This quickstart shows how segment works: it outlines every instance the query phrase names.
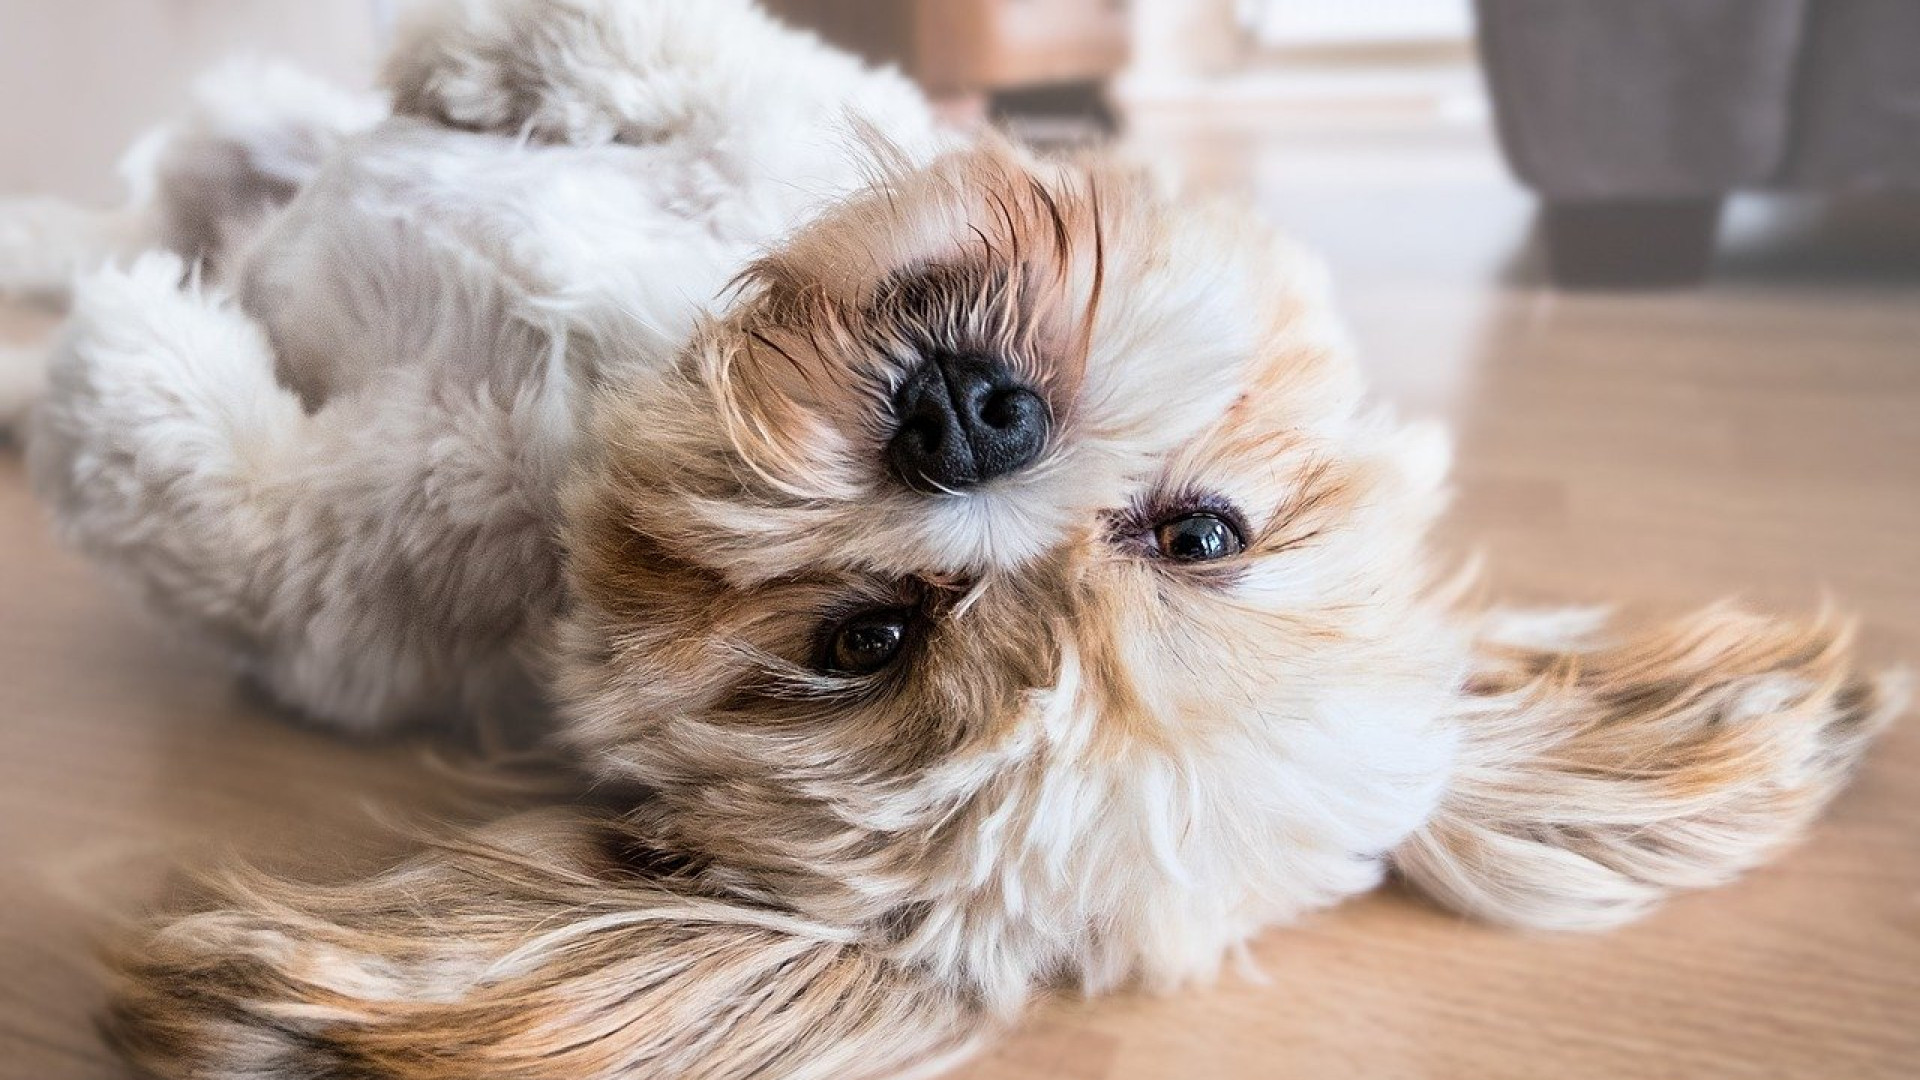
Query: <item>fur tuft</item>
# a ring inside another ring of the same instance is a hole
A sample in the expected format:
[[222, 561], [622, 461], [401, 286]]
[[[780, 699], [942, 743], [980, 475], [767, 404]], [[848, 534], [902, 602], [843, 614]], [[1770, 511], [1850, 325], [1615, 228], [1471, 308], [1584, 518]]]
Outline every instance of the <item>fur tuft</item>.
[[514, 819], [484, 834], [439, 847], [377, 879], [338, 889], [291, 883], [256, 873], [231, 873], [212, 885], [211, 910], [132, 933], [110, 956], [119, 974], [105, 1032], [119, 1050], [150, 1075], [214, 1080], [373, 1077], [401, 1080], [607, 1080], [614, 1078], [889, 1077], [955, 1060], [990, 1025], [969, 1001], [876, 957], [844, 931], [722, 895], [683, 875], [633, 865], [644, 839], [625, 821], [551, 811]]
[[1673, 892], [1721, 885], [1792, 844], [1843, 785], [1874, 735], [1903, 709], [1906, 696], [1899, 678], [1863, 679], [1848, 666], [1849, 630], [1823, 620], [1800, 626], [1720, 606], [1655, 631], [1616, 640], [1603, 637], [1590, 617], [1560, 620], [1561, 640], [1549, 620], [1481, 639], [1458, 768], [1436, 814], [1395, 856], [1400, 873], [1449, 908], [1501, 923], [1553, 929], [1598, 930], [1637, 918]]

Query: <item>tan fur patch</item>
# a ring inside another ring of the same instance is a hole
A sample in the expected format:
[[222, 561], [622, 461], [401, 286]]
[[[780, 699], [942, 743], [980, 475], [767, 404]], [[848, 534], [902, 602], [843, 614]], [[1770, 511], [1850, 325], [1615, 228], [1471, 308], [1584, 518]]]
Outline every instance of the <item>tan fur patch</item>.
[[1675, 889], [1719, 885], [1791, 844], [1845, 781], [1867, 743], [1903, 706], [1897, 690], [1853, 674], [1847, 660], [1849, 630], [1824, 622], [1794, 625], [1722, 607], [1624, 639], [1575, 641], [1558, 648], [1488, 641], [1469, 687], [1483, 705], [1466, 716], [1465, 760], [1438, 815], [1396, 858], [1407, 877], [1451, 906], [1509, 923], [1574, 928], [1608, 926], [1634, 917]]

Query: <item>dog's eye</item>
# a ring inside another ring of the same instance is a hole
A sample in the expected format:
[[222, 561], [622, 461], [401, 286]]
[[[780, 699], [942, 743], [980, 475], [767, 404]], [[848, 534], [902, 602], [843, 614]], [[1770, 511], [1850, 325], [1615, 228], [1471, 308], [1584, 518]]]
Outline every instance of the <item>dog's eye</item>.
[[823, 649], [822, 666], [836, 674], [865, 675], [883, 669], [896, 659], [906, 640], [911, 613], [901, 609], [884, 609], [861, 613], [841, 623], [832, 630]]
[[1161, 556], [1179, 562], [1205, 562], [1231, 557], [1244, 551], [1244, 540], [1236, 528], [1224, 518], [1212, 513], [1201, 512], [1185, 514], [1162, 522], [1155, 527], [1153, 534], [1155, 547]]

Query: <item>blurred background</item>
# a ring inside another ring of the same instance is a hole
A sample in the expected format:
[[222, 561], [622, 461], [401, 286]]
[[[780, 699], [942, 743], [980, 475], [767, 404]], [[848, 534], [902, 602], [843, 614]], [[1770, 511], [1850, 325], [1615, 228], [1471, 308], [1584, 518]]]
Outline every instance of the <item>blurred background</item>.
[[[1341, 279], [1368, 285], [1351, 293], [1372, 359], [1424, 405], [1444, 406], [1443, 391], [1458, 388], [1488, 308], [1532, 285], [1576, 290], [1815, 285], [1910, 288], [1920, 274], [1920, 5], [1907, 0], [844, 0], [765, 0], [781, 16], [918, 80], [956, 123], [997, 123], [1042, 146], [1108, 141], [1190, 189], [1241, 196], [1329, 255]], [[181, 106], [193, 75], [234, 52], [280, 55], [348, 84], [369, 83], [402, 0], [0, 0], [0, 124], [0, 193], [50, 192], [105, 205], [122, 195], [114, 164], [134, 139]]]
[[[1829, 596], [1858, 615], [1871, 661], [1920, 664], [1920, 1], [1902, 0], [774, 0], [777, 13], [916, 78], [957, 123], [997, 123], [1048, 147], [1105, 142], [1193, 192], [1239, 199], [1322, 252], [1378, 393], [1408, 413], [1447, 420], [1458, 436], [1457, 499], [1444, 539], [1461, 556], [1485, 555], [1489, 597], [1518, 602], [1602, 602], [1666, 613], [1735, 593], [1764, 608], [1808, 612]], [[1920, 1053], [1920, 746], [1910, 722], [1890, 736], [1810, 844], [1778, 867], [1608, 939], [1526, 939], [1448, 921], [1389, 892], [1255, 945], [1267, 984], [1237, 980], [1183, 997], [1060, 1004], [968, 1077], [1913, 1077]], [[14, 456], [0, 468], [0, 1078], [115, 1076], [87, 1021], [98, 992], [84, 962], [91, 908], [151, 892], [170, 859], [217, 844], [267, 850], [367, 833], [359, 796], [405, 803], [433, 785], [408, 750], [346, 743], [266, 718], [214, 661], [157, 627], [49, 538]], [[0, 0], [0, 196], [43, 191], [108, 206], [122, 196], [113, 162], [140, 132], [178, 110], [193, 74], [232, 52], [274, 53], [352, 85], [370, 81], [397, 4], [382, 0]], [[38, 341], [55, 316], [0, 300], [0, 343]]]

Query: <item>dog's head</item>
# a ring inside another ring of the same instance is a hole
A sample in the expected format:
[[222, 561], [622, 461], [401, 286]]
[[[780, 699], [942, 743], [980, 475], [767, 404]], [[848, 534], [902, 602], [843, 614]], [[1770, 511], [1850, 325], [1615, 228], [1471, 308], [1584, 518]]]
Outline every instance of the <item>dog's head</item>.
[[1133, 174], [1102, 164], [1048, 165], [994, 144], [891, 174], [748, 269], [730, 313], [708, 325], [664, 380], [611, 390], [599, 406], [590, 463], [569, 494], [569, 546], [576, 596], [561, 682], [577, 737], [599, 764], [656, 788], [677, 839], [746, 882], [832, 918], [888, 917], [895, 933], [938, 953], [940, 912], [956, 905], [975, 949], [982, 919], [1043, 924], [1039, 938], [1068, 938], [1096, 924], [1125, 953], [1159, 949], [1170, 972], [1219, 950], [1167, 927], [1172, 895], [1206, 895], [1191, 911], [1232, 933], [1254, 918], [1331, 899], [1372, 882], [1375, 856], [1411, 828], [1434, 795], [1446, 748], [1428, 724], [1458, 674], [1459, 643], [1426, 602], [1422, 545], [1445, 468], [1443, 443], [1359, 409], [1361, 388], [1313, 265], [1242, 213], [1171, 203]]

